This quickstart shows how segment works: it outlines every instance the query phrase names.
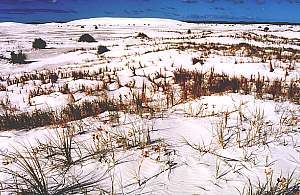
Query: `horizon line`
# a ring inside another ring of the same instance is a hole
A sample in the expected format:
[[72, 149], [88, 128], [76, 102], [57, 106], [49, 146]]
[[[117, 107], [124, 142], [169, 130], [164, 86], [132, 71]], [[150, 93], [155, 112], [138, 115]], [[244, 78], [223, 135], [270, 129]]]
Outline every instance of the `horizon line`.
[[0, 23], [12, 22], [16, 23], [25, 24], [38, 24], [57, 23], [62, 23], [60, 24], [67, 23], [73, 21], [81, 20], [85, 19], [106, 18], [112, 18], [119, 19], [117, 18], [123, 19], [121, 18], [134, 19], [145, 19], [149, 18], [154, 19], [167, 19], [171, 20], [184, 22], [188, 23], [201, 24], [262, 24], [281, 25], [300, 25], [300, 22], [296, 22], [278, 21], [258, 21], [252, 20], [254, 21], [240, 20], [235, 20], [237, 21], [231, 20], [187, 20], [181, 19], [165, 18], [145, 17], [107, 17], [103, 16], [105, 17], [97, 17], [85, 18], [81, 18], [69, 20], [51, 20], [43, 22], [41, 21], [24, 22], [10, 21], [0, 21]]

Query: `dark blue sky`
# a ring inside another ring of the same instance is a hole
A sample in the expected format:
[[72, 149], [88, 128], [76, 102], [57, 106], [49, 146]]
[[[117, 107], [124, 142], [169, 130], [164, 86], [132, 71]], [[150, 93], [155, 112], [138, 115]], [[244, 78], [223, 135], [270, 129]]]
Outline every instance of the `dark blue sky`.
[[35, 22], [66, 21], [83, 18], [98, 17], [152, 17], [167, 18], [183, 20], [197, 20], [201, 21], [210, 20], [230, 21], [287, 22], [300, 22], [300, 0], [0, 0], [0, 21]]

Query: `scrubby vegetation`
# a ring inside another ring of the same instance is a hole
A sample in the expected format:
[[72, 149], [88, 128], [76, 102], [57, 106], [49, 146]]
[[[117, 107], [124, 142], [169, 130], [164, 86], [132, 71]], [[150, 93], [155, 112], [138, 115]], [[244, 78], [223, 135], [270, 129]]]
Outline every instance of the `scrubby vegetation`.
[[265, 27], [264, 30], [265, 32], [269, 31], [269, 27]]
[[111, 51], [105, 46], [100, 45], [99, 47], [98, 45], [97, 52], [98, 54], [102, 54], [106, 52]]
[[10, 54], [11, 58], [10, 56], [10, 61], [15, 64], [17, 63], [21, 64], [25, 63], [25, 61], [27, 58], [26, 54], [25, 54], [21, 51], [20, 51], [17, 53], [16, 54], [13, 50]]
[[95, 37], [93, 37], [89, 34], [84, 34], [82, 35], [81, 35], [78, 41], [81, 42], [89, 42], [87, 43], [98, 42], [93, 38]]
[[144, 39], [149, 39], [148, 35], [147, 35], [144, 33], [143, 32], [139, 32], [136, 37]]
[[[129, 136], [116, 132], [111, 129], [104, 132], [100, 128], [85, 140], [81, 140], [75, 130], [76, 125], [63, 128], [54, 129], [49, 135], [32, 142], [18, 145], [18, 150], [15, 145], [12, 150], [6, 153], [1, 153], [1, 156], [6, 160], [1, 163], [5, 166], [1, 168], [0, 173], [8, 176], [7, 180], [1, 183], [0, 191], [21, 194], [72, 194], [97, 192], [101, 193], [115, 193], [114, 183], [109, 186], [105, 185], [104, 181], [110, 180], [114, 175], [114, 168], [126, 162], [116, 156], [116, 154], [122, 152], [122, 148], [129, 150], [142, 147], [151, 144], [149, 130], [141, 129], [133, 133]], [[90, 170], [83, 170], [81, 167], [87, 163], [97, 163], [102, 168], [95, 167]], [[12, 163], [16, 169], [9, 168]], [[145, 183], [148, 181], [140, 181]]]
[[42, 40], [44, 39], [38, 38], [36, 40], [35, 38], [32, 44], [32, 47], [35, 49], [45, 49], [47, 45], [46, 41]]
[[300, 87], [299, 83], [291, 81], [286, 83], [282, 80], [278, 80], [270, 81], [268, 78], [259, 76], [255, 77], [254, 75], [249, 79], [243, 76], [239, 77], [231, 77], [225, 74], [219, 74], [214, 72], [214, 69], [212, 69], [208, 72], [202, 73], [204, 72], [190, 71], [181, 68], [174, 71], [175, 83], [180, 84], [183, 94], [183, 99], [188, 99], [188, 97], [192, 97], [196, 98], [213, 94], [220, 93], [228, 92], [246, 94], [253, 94], [260, 98], [264, 98], [276, 100], [289, 100], [300, 104]]
[[[0, 131], [2, 140], [6, 139], [12, 146], [0, 145], [0, 177], [0, 192], [20, 194], [142, 194], [152, 193], [157, 194], [177, 192], [176, 186], [182, 182], [188, 193], [227, 193], [225, 189], [238, 194], [297, 194], [299, 190], [298, 152], [297, 139], [299, 135], [300, 116], [299, 112], [300, 98], [299, 65], [300, 61], [299, 48], [300, 44], [299, 39], [282, 37], [276, 32], [270, 31], [266, 33], [259, 29], [243, 31], [232, 29], [222, 33], [211, 28], [203, 29], [177, 25], [176, 29], [158, 28], [151, 24], [151, 31], [146, 31], [150, 25], [146, 23], [138, 27], [141, 32], [134, 35], [128, 28], [136, 25], [126, 23], [125, 27], [101, 24], [67, 26], [72, 30], [63, 41], [49, 39], [49, 43], [63, 47], [66, 42], [75, 48], [64, 50], [62, 55], [78, 57], [74, 62], [51, 61], [44, 64], [42, 60], [35, 64], [39, 69], [32, 71], [17, 65], [9, 64], [21, 70], [11, 75], [12, 69], [2, 69], [9, 72], [0, 75]], [[81, 33], [90, 31], [112, 50], [106, 55], [100, 55], [111, 50], [104, 46], [99, 46], [77, 43], [97, 41], [90, 35], [85, 33], [77, 40]], [[12, 53], [16, 63], [28, 63], [22, 54]], [[29, 57], [37, 53], [42, 56], [48, 54], [49, 50], [35, 50]], [[145, 33], [157, 31], [156, 36], [150, 39]], [[6, 62], [9, 54], [4, 53], [1, 60]], [[23, 141], [25, 136], [30, 140], [16, 144], [19, 140]], [[59, 26], [58, 32], [65, 31]], [[235, 25], [228, 25], [225, 29]], [[297, 167], [294, 171], [290, 167]]]
[[91, 116], [95, 116], [106, 111], [113, 111], [117, 109], [117, 105], [113, 102], [109, 100], [102, 100], [104, 101], [99, 100], [99, 101], [84, 102], [78, 105], [76, 104], [69, 104], [63, 108], [59, 113], [54, 110], [48, 110], [44, 111], [40, 110], [36, 110], [31, 113], [5, 113], [5, 115], [0, 115], [0, 130], [17, 129], [29, 129], [51, 125], [67, 123], [68, 122], [85, 118]]

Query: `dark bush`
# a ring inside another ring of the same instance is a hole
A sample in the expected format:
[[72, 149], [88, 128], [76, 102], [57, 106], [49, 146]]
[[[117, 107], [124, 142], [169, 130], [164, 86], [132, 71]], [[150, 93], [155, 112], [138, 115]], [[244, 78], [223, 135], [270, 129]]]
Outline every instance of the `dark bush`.
[[16, 54], [13, 50], [10, 54], [11, 56], [10, 61], [13, 63], [21, 63], [19, 64], [25, 63], [26, 58], [27, 58], [25, 54], [20, 51], [17, 53]]
[[191, 30], [189, 28], [187, 32], [189, 34], [191, 34]]
[[52, 83], [56, 83], [59, 77], [58, 76], [56, 73], [52, 73], [51, 75], [50, 73], [50, 79]]
[[144, 38], [149, 39], [149, 38], [145, 33], [141, 32], [139, 32], [137, 36], [139, 38], [146, 39]]
[[201, 58], [192, 58], [192, 64], [194, 65], [198, 63], [200, 63], [202, 66], [204, 64], [204, 60]]
[[42, 49], [46, 48], [46, 41], [42, 40], [44, 39], [38, 38], [37, 40], [36, 38], [32, 44], [32, 47], [35, 49]]
[[96, 42], [96, 40], [89, 34], [84, 34], [82, 35], [81, 35], [80, 39], [79, 37], [79, 42]]
[[264, 29], [265, 33], [267, 31], [269, 31], [269, 27], [265, 27]]
[[105, 46], [100, 46], [102, 45], [98, 46], [97, 54], [98, 52], [98, 54], [102, 54], [106, 52], [111, 51]]

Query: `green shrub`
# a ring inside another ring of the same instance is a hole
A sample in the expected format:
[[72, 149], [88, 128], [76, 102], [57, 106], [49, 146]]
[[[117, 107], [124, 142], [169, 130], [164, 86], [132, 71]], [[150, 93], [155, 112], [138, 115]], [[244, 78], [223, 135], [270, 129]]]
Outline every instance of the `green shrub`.
[[102, 54], [106, 52], [111, 51], [105, 46], [99, 45], [101, 46], [98, 46], [97, 54], [98, 52], [98, 54]]
[[10, 61], [13, 63], [19, 63], [21, 64], [26, 62], [24, 61], [28, 58], [27, 57], [23, 52], [22, 54], [22, 51], [17, 52], [19, 53], [15, 53], [13, 50], [10, 54], [11, 56]]
[[265, 27], [264, 30], [265, 32], [269, 31], [269, 27]]
[[42, 40], [44, 39], [38, 38], [37, 40], [36, 38], [32, 44], [32, 47], [35, 49], [42, 49], [46, 48], [46, 41]]
[[145, 39], [149, 39], [149, 38], [145, 33], [141, 32], [139, 32], [137, 36], [139, 38]]
[[92, 42], [96, 42], [96, 40], [89, 34], [85, 34], [81, 35], [78, 41], [81, 42], [90, 42], [88, 43]]

